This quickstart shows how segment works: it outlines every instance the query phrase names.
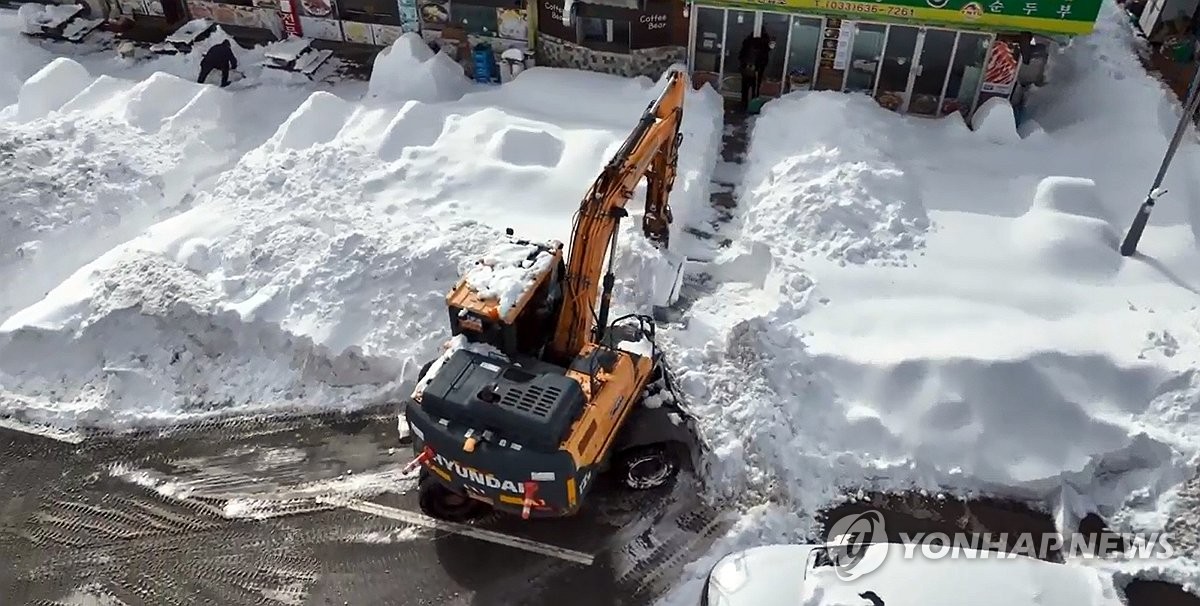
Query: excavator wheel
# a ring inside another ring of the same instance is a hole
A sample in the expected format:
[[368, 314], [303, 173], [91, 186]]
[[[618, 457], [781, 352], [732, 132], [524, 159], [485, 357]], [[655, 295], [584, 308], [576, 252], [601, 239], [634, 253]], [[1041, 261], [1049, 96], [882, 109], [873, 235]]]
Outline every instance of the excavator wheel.
[[461, 523], [475, 519], [488, 513], [491, 509], [487, 505], [464, 495], [457, 494], [431, 477], [422, 477], [420, 482], [418, 499], [420, 508], [424, 514], [436, 519], [452, 522]]
[[634, 447], [618, 453], [614, 467], [615, 475], [625, 487], [635, 490], [647, 490], [664, 486], [673, 480], [678, 473], [680, 467], [678, 458], [674, 451], [665, 443], [659, 443]]

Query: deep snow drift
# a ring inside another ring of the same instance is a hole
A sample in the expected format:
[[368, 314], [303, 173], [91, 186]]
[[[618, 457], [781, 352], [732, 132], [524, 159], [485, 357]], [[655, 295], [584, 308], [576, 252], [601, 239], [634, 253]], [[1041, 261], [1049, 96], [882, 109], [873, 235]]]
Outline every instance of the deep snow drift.
[[[405, 35], [380, 63], [362, 102], [320, 90], [274, 114], [247, 107], [266, 103], [255, 95], [293, 95], [296, 89], [256, 77], [225, 91], [157, 72], [140, 81], [99, 77], [71, 59], [58, 59], [29, 81], [19, 105], [1, 125], [31, 141], [12, 150], [22, 172], [6, 175], [17, 201], [0, 241], [16, 243], [0, 260], [0, 274], [30, 285], [6, 292], [0, 320], [0, 413], [24, 422], [109, 427], [171, 422], [219, 414], [350, 408], [389, 402], [446, 338], [444, 294], [507, 226], [523, 237], [569, 241], [571, 218], [588, 187], [663, 84], [535, 67], [504, 87], [476, 89]], [[720, 102], [710, 93], [689, 94], [681, 165], [673, 202], [679, 216], [705, 217], [707, 180], [719, 138]], [[616, 304], [641, 310], [651, 294], [634, 287], [656, 265], [638, 230], [640, 207], [634, 200], [617, 258], [625, 273]], [[536, 107], [558, 94], [564, 80], [590, 102], [541, 114]], [[47, 185], [36, 191], [18, 187], [31, 170]]]
[[[988, 493], [1057, 504], [1068, 527], [1089, 511], [1097, 511], [1122, 531], [1161, 531], [1172, 511], [1177, 486], [1195, 473], [1200, 396], [1194, 376], [1200, 352], [1196, 307], [1200, 268], [1196, 143], [1191, 139], [1177, 157], [1138, 258], [1121, 258], [1117, 244], [1148, 188], [1178, 116], [1178, 103], [1139, 65], [1124, 15], [1109, 4], [1094, 35], [1076, 41], [1052, 66], [1051, 85], [1034, 92], [1027, 116], [1034, 121], [1015, 129], [1010, 109], [992, 106], [973, 132], [957, 116], [937, 121], [895, 116], [865, 97], [830, 93], [795, 94], [767, 104], [754, 129], [741, 189], [740, 237], [719, 268], [715, 292], [695, 303], [687, 328], [670, 332], [682, 379], [716, 449], [715, 484], [746, 507], [758, 504], [714, 550], [714, 556], [741, 546], [788, 540], [820, 540], [811, 516], [857, 488]], [[1194, 563], [1182, 558], [1163, 566], [1174, 579], [1190, 580]], [[667, 602], [694, 603], [699, 584], [686, 584]], [[1163, 564], [1143, 561], [1121, 564], [1126, 571]], [[707, 557], [692, 566], [698, 578], [713, 561]], [[728, 271], [725, 266], [759, 268], [755, 271]]]

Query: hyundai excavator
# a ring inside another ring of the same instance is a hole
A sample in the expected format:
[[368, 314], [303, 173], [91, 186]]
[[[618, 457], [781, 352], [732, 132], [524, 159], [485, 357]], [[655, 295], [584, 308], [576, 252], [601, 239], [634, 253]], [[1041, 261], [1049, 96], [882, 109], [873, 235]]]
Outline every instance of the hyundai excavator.
[[[441, 355], [423, 366], [403, 414], [415, 456], [406, 469], [419, 468], [419, 506], [427, 516], [460, 523], [494, 512], [538, 518], [571, 516], [578, 512], [599, 474], [612, 472], [627, 489], [644, 490], [667, 485], [683, 468], [698, 469], [700, 444], [693, 417], [684, 409], [654, 338], [654, 319], [634, 314], [609, 322], [619, 222], [643, 177], [647, 182], [642, 232], [659, 251], [667, 250], [672, 213], [668, 201], [676, 174], [687, 76], [674, 70], [662, 94], [647, 107], [638, 123], [586, 193], [574, 217], [569, 255], [559, 241], [539, 242], [515, 238], [509, 228], [501, 242], [460, 279], [447, 296], [452, 337]], [[496, 285], [503, 274], [510, 282]]]

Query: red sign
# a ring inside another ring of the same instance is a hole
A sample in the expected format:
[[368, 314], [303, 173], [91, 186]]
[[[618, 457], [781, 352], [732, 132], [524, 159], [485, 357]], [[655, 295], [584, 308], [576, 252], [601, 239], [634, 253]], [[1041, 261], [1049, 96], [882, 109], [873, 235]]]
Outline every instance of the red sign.
[[278, 0], [279, 13], [282, 24], [285, 31], [288, 35], [298, 37], [302, 35], [302, 29], [299, 21], [297, 0]]
[[1019, 65], [1018, 52], [1015, 45], [998, 39], [993, 43], [991, 52], [985, 68], [985, 76], [981, 91], [986, 94], [997, 94], [1006, 96], [1010, 94], [1018, 76]]

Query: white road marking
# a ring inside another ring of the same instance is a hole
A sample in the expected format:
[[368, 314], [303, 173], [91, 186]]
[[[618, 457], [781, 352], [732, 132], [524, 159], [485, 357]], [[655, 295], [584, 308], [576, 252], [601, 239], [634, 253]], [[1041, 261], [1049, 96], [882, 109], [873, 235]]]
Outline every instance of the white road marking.
[[590, 566], [594, 561], [593, 555], [523, 538], [478, 528], [468, 525], [439, 520], [423, 514], [361, 500], [342, 501], [334, 499], [319, 497], [317, 501], [333, 505], [338, 505], [353, 510], [428, 528], [450, 532], [573, 562]]

